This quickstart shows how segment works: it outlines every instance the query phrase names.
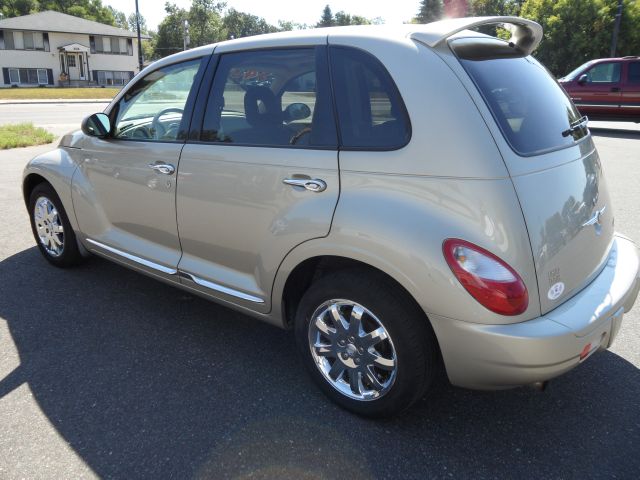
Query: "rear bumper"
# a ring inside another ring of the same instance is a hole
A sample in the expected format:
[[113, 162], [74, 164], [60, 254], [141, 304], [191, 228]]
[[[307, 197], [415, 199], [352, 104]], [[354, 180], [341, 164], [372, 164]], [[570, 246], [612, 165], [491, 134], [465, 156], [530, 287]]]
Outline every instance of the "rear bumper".
[[[640, 260], [638, 250], [633, 241], [616, 235], [607, 264], [599, 275], [583, 290], [557, 308], [543, 316], [526, 322], [504, 325], [489, 325], [466, 322], [438, 316], [429, 316], [440, 345], [448, 377], [453, 385], [481, 389], [500, 389], [548, 380], [573, 368], [597, 351], [608, 348], [618, 332], [624, 312], [628, 312], [633, 305], [640, 289]], [[589, 355], [581, 361], [580, 356], [587, 344], [591, 344]]]

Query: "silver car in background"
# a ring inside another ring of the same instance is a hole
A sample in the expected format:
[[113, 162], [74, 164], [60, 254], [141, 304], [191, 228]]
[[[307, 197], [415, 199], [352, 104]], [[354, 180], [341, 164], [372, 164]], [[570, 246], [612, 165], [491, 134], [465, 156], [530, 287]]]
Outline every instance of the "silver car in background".
[[[425, 394], [442, 367], [452, 385], [482, 389], [501, 389], [526, 384], [541, 385], [610, 346], [640, 287], [638, 250], [632, 241], [615, 233], [613, 210], [597, 152], [584, 119], [548, 72], [531, 55], [543, 37], [540, 25], [514, 16], [446, 20], [426, 25], [346, 27], [273, 34], [224, 42], [169, 56], [148, 67], [127, 85], [106, 109], [85, 119], [81, 130], [65, 136], [56, 150], [34, 158], [24, 171], [24, 195], [38, 247], [49, 262], [62, 268], [74, 265], [93, 253], [283, 328], [294, 328], [301, 359], [321, 389], [341, 406], [364, 416], [386, 416], [401, 412]], [[510, 42], [487, 36], [469, 29], [500, 23], [512, 31]]]

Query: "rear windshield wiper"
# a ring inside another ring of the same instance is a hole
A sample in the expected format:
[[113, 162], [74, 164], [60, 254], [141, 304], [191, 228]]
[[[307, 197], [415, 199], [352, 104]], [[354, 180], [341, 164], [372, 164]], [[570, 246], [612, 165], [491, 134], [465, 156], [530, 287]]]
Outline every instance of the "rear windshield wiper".
[[572, 134], [581, 129], [586, 127], [588, 121], [588, 117], [586, 116], [582, 116], [582, 117], [575, 121], [571, 123], [570, 124], [570, 128], [562, 132], [562, 137], [566, 137]]

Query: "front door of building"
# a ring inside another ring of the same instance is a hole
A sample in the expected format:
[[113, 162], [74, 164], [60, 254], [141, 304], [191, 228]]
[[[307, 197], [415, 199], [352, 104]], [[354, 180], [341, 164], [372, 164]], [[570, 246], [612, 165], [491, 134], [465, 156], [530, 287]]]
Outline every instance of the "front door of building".
[[82, 53], [68, 53], [66, 58], [67, 60], [68, 71], [71, 80], [86, 80], [86, 67]]

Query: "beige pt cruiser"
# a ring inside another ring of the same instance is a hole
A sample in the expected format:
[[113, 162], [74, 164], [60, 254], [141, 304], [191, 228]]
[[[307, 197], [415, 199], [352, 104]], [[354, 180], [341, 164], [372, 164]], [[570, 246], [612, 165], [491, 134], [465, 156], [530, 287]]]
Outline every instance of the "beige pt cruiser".
[[[84, 119], [81, 130], [65, 135], [57, 149], [33, 159], [24, 170], [24, 195], [38, 248], [51, 264], [68, 268], [93, 253], [283, 328], [294, 328], [301, 359], [320, 388], [339, 405], [362, 415], [385, 416], [404, 410], [426, 393], [438, 372], [444, 370], [452, 385], [496, 390], [526, 384], [541, 385], [610, 346], [640, 287], [638, 250], [632, 241], [614, 233], [614, 216], [601, 164], [587, 125], [561, 87], [531, 55], [543, 37], [540, 25], [514, 16], [446, 20], [426, 25], [351, 27], [299, 31], [232, 40], [168, 56], [143, 70], [119, 93], [105, 111]], [[473, 28], [500, 24], [511, 30], [510, 42], [478, 33]]]

